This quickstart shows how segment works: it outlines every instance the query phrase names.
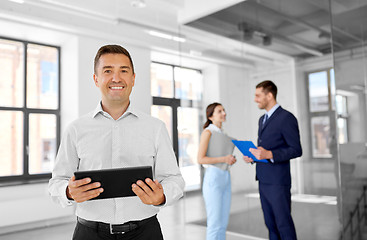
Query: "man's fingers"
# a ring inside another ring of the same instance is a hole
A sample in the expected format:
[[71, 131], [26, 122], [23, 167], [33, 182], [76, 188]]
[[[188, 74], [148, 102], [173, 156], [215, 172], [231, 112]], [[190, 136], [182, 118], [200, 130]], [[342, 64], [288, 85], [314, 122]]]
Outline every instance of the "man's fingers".
[[157, 186], [159, 189], [163, 189], [163, 187], [161, 183], [159, 183], [159, 181], [157, 179], [154, 181]]
[[92, 189], [98, 188], [102, 185], [98, 182], [94, 182], [96, 183], [86, 184], [88, 185], [83, 185], [78, 188], [79, 191], [80, 189], [80, 192], [84, 192], [88, 191]]
[[[141, 181], [142, 180], [137, 181], [137, 184], [146, 194], [151, 195], [152, 193], [152, 189], [149, 187], [152, 183], [155, 184], [152, 182], [153, 181], [149, 179], [145, 180], [147, 181], [147, 184], [145, 182]], [[149, 186], [147, 185], [148, 184], [149, 184]]]
[[149, 178], [148, 178], [146, 179], [145, 180], [145, 181], [153, 192], [158, 191], [160, 189], [162, 189], [162, 187], [160, 183], [159, 184], [158, 180], [153, 181]]
[[98, 182], [91, 183], [90, 184], [91, 180], [90, 178], [86, 178], [78, 180], [75, 180], [75, 176], [72, 176], [72, 177], [69, 182], [68, 187], [68, 191], [71, 197], [77, 202], [83, 202], [90, 199], [97, 197], [102, 191], [103, 193], [103, 188], [100, 188], [101, 184]]
[[76, 186], [76, 187], [71, 184], [69, 186], [69, 190], [70, 190], [74, 192], [83, 192], [93, 189], [100, 187], [102, 185], [98, 182], [93, 182], [95, 183], [85, 184], [84, 184]]
[[91, 182], [91, 179], [90, 178], [86, 178], [78, 180], [75, 180], [75, 176], [74, 176], [70, 179], [69, 183], [69, 186], [72, 187], [81, 187], [79, 186], [85, 185]]
[[140, 199], [144, 200], [146, 195], [146, 194], [142, 188], [140, 188], [140, 186], [136, 184], [132, 184], [132, 190]]
[[259, 150], [254, 148], [250, 148], [249, 151], [253, 154], [259, 151]]
[[76, 199], [73, 199], [77, 202], [83, 202], [89, 200], [98, 196], [103, 192], [103, 188], [99, 188], [97, 189], [92, 190], [85, 192], [83, 192], [78, 195]]
[[100, 189], [91, 190], [83, 193], [83, 197], [84, 201], [94, 198], [100, 195], [103, 191], [103, 189], [102, 188], [98, 188]]

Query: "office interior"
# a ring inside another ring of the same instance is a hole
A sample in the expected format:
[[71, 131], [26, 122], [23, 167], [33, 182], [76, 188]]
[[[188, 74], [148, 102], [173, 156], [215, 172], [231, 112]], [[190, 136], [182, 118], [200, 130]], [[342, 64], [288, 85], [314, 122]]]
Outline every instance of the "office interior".
[[[176, 205], [164, 208], [158, 216], [166, 239], [205, 239], [205, 211], [201, 191], [202, 169], [196, 162], [196, 153], [205, 117], [205, 107], [212, 102], [221, 102], [227, 111], [227, 120], [223, 127], [227, 134], [237, 139], [257, 141], [258, 117], [265, 113], [254, 102], [255, 85], [264, 80], [272, 80], [278, 87], [278, 103], [297, 117], [299, 123], [303, 155], [299, 158], [291, 160], [292, 188], [292, 211], [299, 239], [367, 239], [367, 144], [366, 114], [367, 54], [367, 0], [229, 0], [225, 1], [165, 0], [76, 0], [1, 0], [0, 5], [0, 77], [0, 129], [4, 134], [0, 139], [0, 239], [70, 239], [75, 225], [74, 207], [62, 208], [51, 201], [47, 191], [47, 185], [60, 137], [70, 122], [94, 109], [100, 100], [100, 94], [93, 81], [93, 59], [100, 46], [107, 44], [120, 44], [129, 50], [134, 61], [136, 80], [131, 99], [138, 108], [166, 122], [186, 184], [185, 195]], [[230, 168], [232, 180], [232, 204], [230, 222], [227, 231], [227, 239], [268, 239], [267, 231], [264, 225], [255, 177], [255, 167], [244, 162], [240, 151], [234, 150], [238, 162]], [[36, 121], [35, 126], [54, 133], [32, 159], [26, 139], [32, 139], [32, 121]], [[50, 48], [52, 52], [43, 58], [54, 58], [54, 65], [28, 63], [22, 55], [31, 57]], [[27, 92], [22, 95], [25, 88], [22, 84], [43, 69], [55, 73], [50, 77], [39, 77], [44, 86], [28, 84]], [[46, 117], [35, 120], [37, 114], [54, 114], [50, 120]], [[10, 93], [18, 86], [20, 99]], [[21, 140], [14, 145], [14, 134], [19, 134]], [[22, 52], [17, 58], [8, 56], [15, 51]], [[36, 158], [44, 157], [47, 150], [47, 164]], [[34, 87], [33, 100], [28, 100]], [[32, 112], [34, 108], [40, 108], [39, 113]], [[48, 90], [54, 97], [49, 99]]]

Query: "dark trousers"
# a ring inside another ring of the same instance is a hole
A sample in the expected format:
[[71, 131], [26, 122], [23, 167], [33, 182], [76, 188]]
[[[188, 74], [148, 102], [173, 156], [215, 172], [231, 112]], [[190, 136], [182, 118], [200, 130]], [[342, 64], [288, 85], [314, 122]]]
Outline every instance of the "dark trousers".
[[124, 234], [111, 234], [107, 231], [103, 231], [96, 229], [91, 228], [84, 225], [78, 222], [77, 222], [73, 237], [73, 240], [115, 240], [119, 239], [124, 240], [163, 240], [163, 236], [162, 234], [160, 224], [155, 216], [151, 221], [147, 222], [135, 229]]
[[293, 221], [291, 214], [291, 199], [290, 186], [275, 185], [265, 184], [259, 183], [260, 198], [265, 221], [265, 223], [269, 231], [269, 240], [297, 240], [295, 227]]

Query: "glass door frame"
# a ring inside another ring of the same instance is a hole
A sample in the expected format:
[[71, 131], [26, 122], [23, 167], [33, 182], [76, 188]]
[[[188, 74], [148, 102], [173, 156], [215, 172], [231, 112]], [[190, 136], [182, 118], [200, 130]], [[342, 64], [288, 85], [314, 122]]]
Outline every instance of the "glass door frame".
[[[173, 147], [178, 165], [179, 165], [179, 156], [178, 135], [178, 120], [177, 116], [179, 106], [180, 107], [197, 108], [201, 110], [199, 101], [188, 100], [184, 100], [173, 98], [171, 98], [153, 97], [153, 105], [158, 106], [167, 106], [172, 108], [172, 137]], [[203, 118], [200, 114], [199, 118]], [[200, 133], [200, 128], [199, 131]]]

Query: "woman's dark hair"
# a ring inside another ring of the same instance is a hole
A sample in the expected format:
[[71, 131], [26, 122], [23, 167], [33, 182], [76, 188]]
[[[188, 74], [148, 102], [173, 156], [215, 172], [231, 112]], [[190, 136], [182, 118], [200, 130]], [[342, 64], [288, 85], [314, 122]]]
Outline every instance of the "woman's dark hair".
[[210, 104], [209, 104], [206, 109], [206, 116], [207, 120], [204, 125], [203, 128], [204, 129], [208, 127], [212, 122], [209, 118], [213, 116], [214, 111], [217, 106], [221, 106], [223, 105], [217, 102], [215, 102]]

